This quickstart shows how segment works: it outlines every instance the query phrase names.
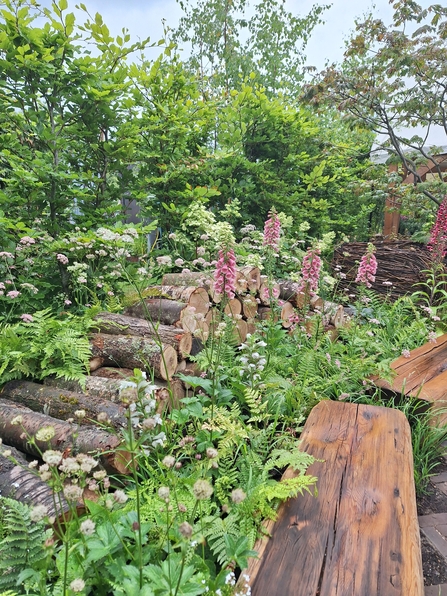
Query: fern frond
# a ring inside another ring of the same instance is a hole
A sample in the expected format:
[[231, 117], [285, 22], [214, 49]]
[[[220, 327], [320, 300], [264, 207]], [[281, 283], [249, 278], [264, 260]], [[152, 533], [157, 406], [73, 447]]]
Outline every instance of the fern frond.
[[276, 499], [282, 501], [295, 497], [299, 494], [303, 494], [303, 491], [311, 492], [311, 487], [314, 486], [317, 481], [316, 477], [305, 475], [299, 475], [295, 477], [285, 479], [280, 482], [272, 481], [260, 487], [260, 494], [265, 497], [269, 501]]

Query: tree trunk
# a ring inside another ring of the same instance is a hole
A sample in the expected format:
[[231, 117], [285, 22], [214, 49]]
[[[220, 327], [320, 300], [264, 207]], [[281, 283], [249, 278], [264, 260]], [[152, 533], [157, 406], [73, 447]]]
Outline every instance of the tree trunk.
[[259, 289], [261, 284], [260, 271], [258, 267], [245, 266], [240, 269], [240, 271], [243, 275], [247, 281], [247, 287], [248, 291], [256, 293]]
[[196, 314], [201, 313], [205, 315], [208, 311], [210, 307], [210, 298], [206, 289], [202, 287], [188, 286], [188, 287], [172, 285], [153, 286], [150, 291], [159, 292], [159, 297], [168, 297], [173, 300], [182, 302], [195, 309]]
[[[56, 419], [46, 415], [35, 412], [25, 407], [0, 398], [0, 436], [4, 442], [22, 451], [38, 457], [47, 449], [53, 449], [62, 451], [69, 450], [85, 453], [100, 453], [99, 461], [109, 473], [130, 474], [131, 471], [129, 467], [130, 457], [129, 453], [120, 448], [121, 440], [116, 436], [95, 427], [79, 427], [74, 424]], [[47, 441], [36, 441], [31, 444], [28, 440], [28, 435], [34, 437], [38, 430], [44, 427], [52, 427], [55, 435]], [[22, 419], [21, 424], [12, 424], [13, 419], [20, 415]]]
[[170, 379], [175, 372], [178, 360], [176, 351], [171, 345], [160, 345], [152, 339], [121, 336], [115, 336], [104, 334], [94, 334], [91, 339], [93, 361], [94, 361], [95, 370], [101, 366], [110, 365], [122, 366], [128, 368], [139, 368], [148, 372], [154, 371], [154, 376], [165, 380]]
[[[3, 443], [0, 453], [0, 496], [7, 498], [11, 498], [23, 503], [34, 506], [43, 505], [47, 507], [49, 516], [54, 516], [57, 518], [62, 518], [69, 512], [70, 508], [63, 495], [54, 495], [51, 487], [45, 482], [41, 480], [37, 474], [29, 469], [27, 461], [22, 453], [16, 449]], [[80, 515], [85, 509], [84, 505], [79, 504], [76, 508]], [[11, 450], [11, 456], [7, 458], [2, 455], [3, 451]]]
[[1, 397], [18, 404], [24, 405], [34, 411], [46, 414], [61, 420], [75, 417], [75, 410], [85, 410], [86, 416], [81, 422], [85, 424], [91, 424], [91, 420], [96, 420], [99, 413], [105, 413], [113, 426], [118, 429], [126, 426], [125, 409], [122, 404], [114, 403], [107, 398], [97, 397], [91, 394], [87, 395], [83, 393], [25, 381], [11, 381], [6, 383], [0, 393]]
[[124, 313], [126, 315], [136, 317], [143, 319], [148, 319], [153, 324], [157, 322], [166, 325], [172, 325], [182, 328], [187, 331], [192, 332], [196, 329], [196, 321], [194, 317], [195, 311], [185, 303], [178, 302], [173, 300], [156, 298], [145, 299], [143, 305], [141, 302], [127, 308]]
[[170, 345], [175, 348], [180, 356], [187, 356], [190, 352], [192, 341], [192, 334], [184, 330], [171, 326], [159, 324], [155, 325], [141, 318], [127, 316], [115, 313], [101, 312], [94, 318], [98, 322], [99, 332], [114, 335], [129, 335], [143, 337], [149, 337], [155, 340], [159, 343]]

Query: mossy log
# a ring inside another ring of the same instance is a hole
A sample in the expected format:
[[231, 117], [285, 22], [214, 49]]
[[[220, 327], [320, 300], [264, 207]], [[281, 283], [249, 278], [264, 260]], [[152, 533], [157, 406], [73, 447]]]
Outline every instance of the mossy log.
[[61, 420], [74, 419], [76, 410], [82, 410], [86, 411], [86, 417], [80, 422], [91, 425], [91, 420], [96, 420], [100, 413], [105, 413], [113, 427], [118, 428], [126, 427], [125, 408], [122, 404], [114, 403], [107, 397], [82, 393], [79, 384], [73, 383], [69, 387], [79, 388], [79, 391], [73, 391], [65, 388], [49, 386], [26, 381], [10, 381], [4, 385], [0, 393], [1, 397], [18, 404], [24, 405], [34, 411], [46, 414]]
[[[130, 454], [122, 448], [120, 438], [96, 427], [79, 427], [75, 424], [57, 419], [34, 411], [26, 407], [4, 399], [0, 399], [0, 438], [6, 443], [24, 452], [39, 457], [46, 449], [53, 449], [63, 451], [75, 450], [79, 452], [92, 454], [99, 453], [99, 461], [109, 473], [130, 474]], [[35, 440], [30, 443], [28, 436], [35, 437], [36, 433], [44, 427], [52, 427], [54, 436], [44, 441]], [[21, 416], [21, 424], [13, 424], [14, 418]]]
[[192, 333], [170, 325], [154, 324], [144, 319], [115, 313], [101, 312], [94, 318], [98, 323], [98, 332], [113, 335], [129, 335], [141, 337], [149, 337], [163, 344], [170, 345], [175, 348], [179, 355], [186, 356], [190, 353], [192, 342]]
[[162, 345], [150, 338], [145, 338], [103, 334], [95, 334], [91, 337], [92, 357], [90, 364], [92, 370], [105, 366], [122, 366], [128, 368], [139, 368], [146, 371], [150, 374], [153, 370], [155, 377], [165, 380], [172, 378], [178, 362], [176, 349], [169, 345]]
[[147, 319], [154, 324], [158, 322], [164, 325], [173, 326], [180, 328], [193, 333], [197, 326], [195, 315], [195, 309], [182, 302], [163, 298], [150, 298], [129, 307], [125, 310], [124, 314], [128, 316], [137, 317], [143, 319]]
[[[58, 518], [62, 518], [66, 516], [71, 509], [62, 494], [55, 499], [52, 488], [45, 482], [41, 480], [37, 474], [29, 469], [27, 460], [23, 454], [16, 449], [3, 443], [0, 453], [0, 496], [7, 498], [11, 498], [23, 503], [33, 506], [37, 506], [42, 505], [47, 507], [48, 515]], [[85, 509], [83, 505], [78, 504], [76, 508], [79, 515]], [[8, 458], [2, 454], [10, 450], [11, 454]]]

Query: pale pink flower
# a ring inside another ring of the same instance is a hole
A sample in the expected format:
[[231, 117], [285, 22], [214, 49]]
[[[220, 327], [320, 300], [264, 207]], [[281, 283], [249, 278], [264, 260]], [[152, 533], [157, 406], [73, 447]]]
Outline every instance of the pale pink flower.
[[25, 322], [32, 322], [34, 320], [32, 315], [28, 314], [23, 314], [19, 317]]
[[20, 239], [20, 243], [24, 244], [25, 245], [31, 245], [36, 243], [34, 242], [36, 242], [34, 238], [27, 236], [25, 236]]
[[69, 300], [67, 298], [64, 302], [64, 304], [68, 306], [72, 304], [73, 303]]
[[319, 249], [315, 249], [309, 248], [303, 259], [301, 274], [301, 281], [297, 292], [304, 292], [314, 296], [318, 288], [321, 266], [322, 264], [319, 255], [320, 253]]
[[374, 254], [375, 246], [369, 242], [367, 252], [362, 258], [358, 269], [357, 276], [355, 282], [358, 283], [364, 283], [367, 288], [370, 288], [375, 281], [375, 277], [377, 269], [377, 262]]
[[0, 253], [0, 257], [11, 258], [13, 258], [13, 254], [9, 252], [3, 251], [1, 252]]
[[433, 331], [428, 334], [428, 339], [430, 343], [437, 343], [437, 336], [436, 332]]
[[276, 253], [279, 248], [279, 242], [281, 227], [280, 221], [278, 216], [276, 212], [270, 210], [269, 217], [266, 221], [264, 227], [264, 231], [263, 246], [270, 246]]
[[20, 292], [16, 290], [11, 290], [13, 291], [10, 291], [6, 294], [8, 298], [14, 299], [18, 297], [21, 293]]
[[63, 264], [65, 265], [68, 264], [69, 260], [67, 256], [59, 253], [59, 254], [56, 255], [57, 260]]
[[410, 356], [410, 350], [406, 349], [403, 349], [401, 355], [405, 358], [409, 358]]
[[219, 252], [219, 259], [218, 259], [214, 276], [215, 283], [214, 287], [216, 294], [225, 294], [230, 300], [234, 298], [235, 294], [236, 272], [236, 258], [233, 249], [220, 249]]

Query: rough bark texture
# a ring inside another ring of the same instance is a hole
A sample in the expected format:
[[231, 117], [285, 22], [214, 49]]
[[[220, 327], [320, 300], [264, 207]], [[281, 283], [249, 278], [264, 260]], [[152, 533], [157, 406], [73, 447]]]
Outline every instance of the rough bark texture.
[[100, 377], [112, 379], [123, 380], [134, 375], [134, 371], [132, 369], [121, 367], [101, 367], [91, 372], [91, 377]]
[[149, 373], [153, 370], [155, 376], [164, 380], [170, 379], [175, 372], [178, 360], [176, 351], [171, 345], [160, 345], [150, 338], [146, 338], [119, 336], [114, 336], [106, 334], [94, 334], [91, 339], [92, 351], [92, 355], [96, 368], [109, 365], [122, 366], [128, 368], [139, 368], [145, 370]]
[[123, 314], [144, 319], [148, 318], [153, 323], [158, 322], [168, 326], [173, 325], [184, 329], [187, 331], [193, 332], [196, 328], [196, 324], [194, 316], [195, 312], [193, 308], [184, 303], [172, 300], [160, 298], [145, 299], [144, 304], [140, 302], [127, 308]]
[[247, 318], [253, 318], [256, 316], [258, 308], [258, 304], [254, 296], [250, 294], [241, 297], [242, 303], [242, 311], [243, 315]]
[[306, 302], [306, 297], [304, 293], [299, 293], [299, 284], [295, 282], [289, 281], [280, 281], [279, 283], [280, 293], [279, 297], [283, 300], [291, 302], [295, 307], [299, 308], [303, 308]]
[[[18, 404], [24, 405], [34, 411], [46, 414], [62, 420], [75, 417], [75, 410], [85, 410], [86, 416], [81, 422], [85, 424], [91, 424], [91, 420], [96, 420], [99, 413], [105, 413], [113, 426], [118, 429], [126, 426], [125, 409], [122, 404], [114, 403], [107, 398], [97, 396], [69, 390], [59, 387], [55, 387], [24, 381], [10, 381], [4, 385], [0, 393], [1, 397]], [[74, 383], [71, 387], [77, 387]]]
[[[86, 377], [85, 382], [85, 395], [112, 401], [113, 402], [120, 402], [121, 383], [126, 379], [124, 377], [114, 378], [105, 378], [98, 375], [94, 376]], [[44, 381], [45, 385], [58, 388], [67, 391], [77, 392], [78, 393], [83, 391], [79, 382], [74, 380], [69, 380], [47, 377]], [[126, 388], [127, 395], [134, 394], [134, 401], [137, 396], [137, 392], [135, 388]], [[99, 368], [96, 372], [103, 370]], [[118, 371], [122, 369], [114, 369]]]
[[173, 326], [158, 324], [154, 325], [150, 322], [143, 319], [114, 313], [103, 312], [98, 314], [95, 318], [98, 322], [99, 332], [114, 335], [128, 335], [152, 338], [157, 341], [174, 347], [180, 355], [188, 355], [191, 349], [192, 337], [191, 333]]
[[[70, 509], [62, 494], [54, 498], [52, 489], [28, 468], [28, 463], [23, 454], [16, 449], [7, 445], [3, 444], [0, 453], [0, 496], [7, 498], [11, 498], [26, 504], [34, 506], [43, 505], [47, 507], [49, 516], [54, 516], [58, 518], [64, 517]], [[11, 451], [11, 459], [7, 458], [1, 454], [7, 450]], [[84, 510], [84, 506], [80, 504], [76, 507], [79, 514]], [[11, 461], [12, 457], [15, 461]]]
[[[100, 453], [100, 462], [110, 473], [130, 473], [129, 467], [130, 455], [125, 451], [120, 449], [121, 442], [118, 437], [95, 427], [82, 427], [35, 412], [25, 407], [0, 398], [0, 436], [4, 442], [24, 452], [39, 457], [41, 453], [47, 449], [54, 449], [63, 451], [72, 449], [84, 453]], [[49, 426], [54, 429], [54, 436], [48, 441], [35, 441], [35, 444], [28, 442], [27, 435], [34, 437], [38, 430]], [[19, 415], [23, 418], [21, 424], [12, 424], [13, 419]]]
[[195, 272], [188, 273], [173, 273], [164, 275], [162, 282], [163, 286], [193, 286], [205, 288], [213, 302], [218, 303], [222, 301], [222, 295], [215, 292], [214, 287], [214, 279], [209, 273]]

